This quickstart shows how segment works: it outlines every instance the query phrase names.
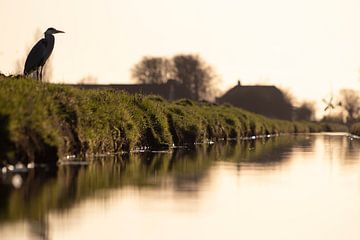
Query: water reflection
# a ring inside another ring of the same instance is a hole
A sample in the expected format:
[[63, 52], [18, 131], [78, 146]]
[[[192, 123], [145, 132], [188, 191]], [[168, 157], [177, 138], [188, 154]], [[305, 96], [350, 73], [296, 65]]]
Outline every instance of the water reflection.
[[[61, 165], [56, 168], [42, 168], [20, 173], [22, 181], [21, 187], [17, 188], [12, 184], [13, 174], [2, 175], [0, 189], [0, 234], [15, 239], [62, 239], [59, 228], [64, 222], [90, 221], [88, 218], [84, 219], [82, 210], [87, 209], [85, 215], [93, 212], [111, 214], [102, 208], [121, 208], [120, 214], [144, 214], [145, 218], [148, 210], [166, 226], [167, 219], [172, 219], [176, 222], [183, 218], [198, 220], [194, 224], [203, 222], [207, 212], [215, 214], [220, 222], [227, 223], [234, 220], [232, 214], [223, 216], [221, 210], [212, 209], [215, 200], [226, 197], [224, 209], [232, 208], [246, 215], [253, 216], [249, 209], [255, 210], [257, 206], [251, 206], [251, 201], [257, 202], [257, 199], [249, 200], [247, 196], [268, 196], [271, 203], [271, 194], [294, 194], [294, 190], [303, 190], [312, 180], [316, 187], [316, 178], [329, 166], [337, 171], [346, 171], [346, 165], [359, 164], [359, 152], [360, 142], [340, 135], [298, 135], [264, 139], [253, 141], [219, 143], [208, 146], [198, 146], [195, 150], [181, 149], [163, 153], [141, 153], [93, 159], [89, 165]], [[136, 202], [141, 203], [142, 208], [138, 211], [130, 211]], [[249, 208], [240, 208], [235, 201], [242, 201], [242, 204], [249, 204]], [[161, 219], [162, 210], [170, 214], [167, 218]], [[117, 239], [116, 228], [113, 233], [108, 233], [113, 239]], [[207, 237], [211, 238], [220, 237], [221, 232]], [[80, 239], [80, 234], [73, 233], [74, 239]], [[264, 213], [277, 214], [263, 208]], [[141, 218], [144, 224], [152, 224]], [[250, 188], [255, 183], [256, 188]], [[254, 220], [249, 216], [249, 221]], [[203, 213], [201, 209], [207, 209]], [[107, 221], [104, 225], [110, 225]]]

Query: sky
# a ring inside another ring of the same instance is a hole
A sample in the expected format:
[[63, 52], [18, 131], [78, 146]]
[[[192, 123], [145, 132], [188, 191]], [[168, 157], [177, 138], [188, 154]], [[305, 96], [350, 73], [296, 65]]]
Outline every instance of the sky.
[[182, 53], [191, 54], [199, 54], [208, 64], [212, 65], [223, 81], [218, 86], [224, 91], [236, 84], [239, 79], [245, 85], [258, 84], [276, 85], [291, 92], [299, 100], [316, 101], [321, 109], [321, 98], [329, 98], [332, 91], [335, 95], [342, 88], [360, 89], [360, 1], [356, 0], [150, 0], [64, 0], [60, 1], [48, 0], [0, 0], [0, 72], [7, 74], [14, 73], [16, 69], [16, 62], [24, 61], [26, 55], [35, 42], [34, 33], [43, 32], [50, 26], [65, 31], [65, 34], [57, 34], [55, 46], [52, 56], [53, 75], [52, 82], [76, 83], [82, 78], [89, 75], [96, 77], [99, 83], [131, 83], [131, 68], [145, 56], [171, 56]]

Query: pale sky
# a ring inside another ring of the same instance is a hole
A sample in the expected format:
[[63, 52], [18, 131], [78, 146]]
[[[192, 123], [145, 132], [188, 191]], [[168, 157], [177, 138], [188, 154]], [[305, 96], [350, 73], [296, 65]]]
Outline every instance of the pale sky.
[[23, 59], [29, 49], [34, 43], [34, 35], [37, 30], [43, 32], [50, 26], [67, 32], [57, 36], [53, 55], [53, 82], [77, 83], [85, 75], [94, 75], [100, 83], [130, 83], [130, 68], [144, 56], [170, 56], [181, 53], [197, 53], [216, 70], [223, 80], [220, 87], [223, 91], [235, 85], [239, 78], [243, 84], [273, 84], [290, 90], [296, 98], [318, 101], [329, 95], [332, 90], [335, 94], [341, 88], [360, 89], [359, 71], [360, 65], [360, 0], [354, 0], [121, 0], [64, 0], [60, 1], [46, 0], [0, 0], [0, 26], [2, 30], [0, 40], [0, 71], [7, 74], [14, 72], [17, 59]]

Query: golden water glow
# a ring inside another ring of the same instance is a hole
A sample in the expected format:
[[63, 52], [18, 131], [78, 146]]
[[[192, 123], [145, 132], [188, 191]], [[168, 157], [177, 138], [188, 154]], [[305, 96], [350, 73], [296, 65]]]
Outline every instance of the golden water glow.
[[[314, 135], [316, 136], [299, 137], [296, 141], [280, 139], [271, 140], [266, 143], [258, 142], [253, 149], [246, 152], [247, 147], [240, 150], [241, 145], [209, 150], [209, 156], [203, 155], [206, 151], [200, 151], [191, 158], [177, 158], [171, 167], [167, 164], [167, 155], [157, 163], [148, 165], [150, 169], [158, 164], [158, 170], [154, 172], [144, 169], [131, 172], [134, 166], [119, 175], [124, 177], [120, 182], [123, 187], [99, 190], [84, 199], [79, 196], [87, 191], [79, 191], [81, 186], [88, 188], [89, 184], [82, 184], [82, 181], [91, 180], [91, 172], [95, 171], [100, 183], [113, 171], [113, 167], [103, 173], [99, 166], [86, 168], [78, 173], [74, 189], [78, 190], [74, 205], [64, 211], [50, 211], [43, 220], [49, 239], [180, 239], [330, 239], [359, 239], [360, 207], [360, 142], [340, 135]], [[37, 239], [30, 220], [22, 224], [11, 222], [0, 228], [1, 236], [10, 239]], [[139, 177], [139, 172], [146, 173], [146, 177]], [[166, 173], [162, 172], [164, 166], [169, 169]], [[179, 183], [187, 179], [186, 185]], [[65, 181], [60, 178], [59, 185]], [[14, 192], [12, 200], [16, 200]]]

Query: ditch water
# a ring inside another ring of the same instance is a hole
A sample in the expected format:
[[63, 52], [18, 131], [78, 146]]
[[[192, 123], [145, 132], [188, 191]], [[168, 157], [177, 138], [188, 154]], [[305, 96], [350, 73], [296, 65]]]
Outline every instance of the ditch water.
[[179, 149], [172, 152], [150, 153], [136, 153], [120, 158], [112, 157], [95, 159], [89, 164], [79, 164], [75, 162], [60, 165], [55, 169], [37, 168], [30, 171], [0, 175], [0, 239], [64, 239], [68, 240], [89, 239], [254, 239], [360, 239], [360, 140], [351, 138], [342, 134], [316, 134], [311, 135], [283, 136], [253, 141], [219, 143], [205, 146], [196, 146], [196, 150]]

